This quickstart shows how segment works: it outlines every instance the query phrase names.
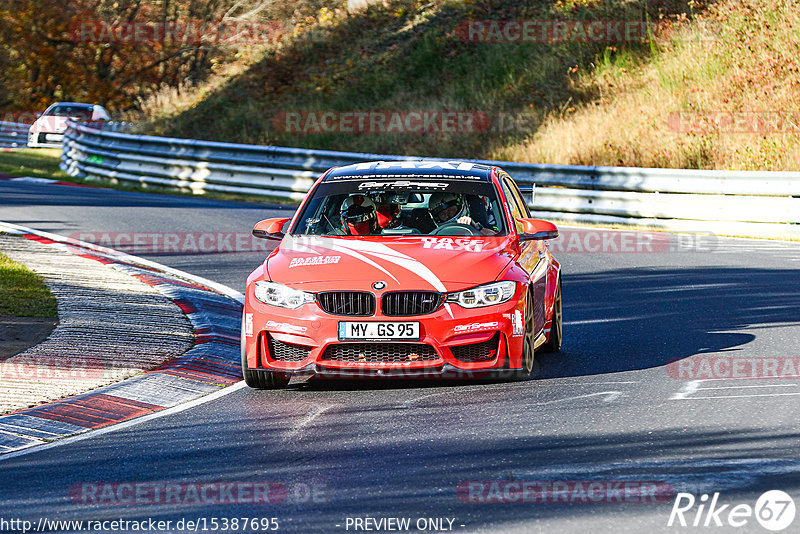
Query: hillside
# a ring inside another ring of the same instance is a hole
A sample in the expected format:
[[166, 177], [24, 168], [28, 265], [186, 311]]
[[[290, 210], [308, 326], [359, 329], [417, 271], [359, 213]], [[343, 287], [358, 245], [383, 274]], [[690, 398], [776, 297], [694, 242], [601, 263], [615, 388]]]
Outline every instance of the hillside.
[[[525, 1], [423, 1], [399, 0], [356, 12], [323, 9], [243, 71], [173, 101], [150, 106], [148, 129], [164, 135], [243, 142], [384, 153], [501, 159], [533, 162], [661, 167], [797, 170], [800, 157], [798, 142], [800, 10], [791, 0], [648, 1], [600, 0]], [[488, 20], [536, 22], [538, 30], [521, 39], [505, 21], [492, 25]], [[629, 23], [633, 29], [627, 37], [608, 28], [609, 21]], [[583, 34], [597, 22], [609, 37], [593, 40]], [[567, 21], [560, 29], [553, 21]]]

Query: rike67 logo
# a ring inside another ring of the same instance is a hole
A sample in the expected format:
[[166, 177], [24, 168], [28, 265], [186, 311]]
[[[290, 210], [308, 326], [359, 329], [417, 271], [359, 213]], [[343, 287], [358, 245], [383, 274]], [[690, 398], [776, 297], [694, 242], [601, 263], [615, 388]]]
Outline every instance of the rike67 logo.
[[751, 525], [754, 518], [764, 529], [776, 532], [785, 530], [794, 522], [796, 511], [795, 503], [790, 495], [780, 490], [771, 490], [760, 495], [753, 506], [746, 503], [719, 503], [720, 493], [716, 491], [711, 497], [704, 493], [697, 499], [694, 494], [681, 492], [677, 494], [671, 513], [666, 526], [695, 527], [730, 527], [739, 528]]

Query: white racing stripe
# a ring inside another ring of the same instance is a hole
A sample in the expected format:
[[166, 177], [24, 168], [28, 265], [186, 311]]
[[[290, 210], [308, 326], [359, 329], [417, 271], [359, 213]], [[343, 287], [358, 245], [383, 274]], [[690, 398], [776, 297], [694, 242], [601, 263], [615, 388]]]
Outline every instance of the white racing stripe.
[[389, 271], [378, 264], [372, 261], [361, 254], [345, 247], [338, 245], [332, 244], [330, 250], [342, 253], [350, 256], [360, 260], [368, 264], [373, 266], [383, 272], [392, 279], [399, 284], [399, 280]]
[[398, 283], [400, 283], [389, 271], [360, 254], [348, 248], [342, 246], [335, 243], [322, 243], [323, 238], [317, 238], [321, 241], [317, 243], [308, 243], [312, 246], [309, 246], [290, 236], [287, 240], [289, 246], [289, 250], [300, 252], [312, 253], [319, 255], [323, 253], [319, 250], [310, 247], [314, 246], [324, 250], [335, 251], [355, 258], [368, 264], [383, 272]]
[[[395, 282], [400, 283], [388, 270], [367, 258], [362, 254], [367, 254], [402, 268], [416, 275], [429, 284], [437, 291], [443, 293], [447, 292], [445, 285], [427, 266], [415, 259], [381, 243], [363, 242], [356, 241], [344, 243], [339, 242], [333, 238], [313, 236], [299, 240], [289, 236], [288, 243], [291, 251], [315, 251], [314, 247], [338, 252], [349, 255], [377, 268], [392, 278]], [[444, 306], [451, 318], [454, 318], [450, 304]]]
[[377, 268], [399, 282], [389, 271], [370, 260], [363, 255], [366, 254], [393, 264], [407, 270], [423, 279], [439, 292], [446, 292], [446, 288], [439, 278], [423, 264], [417, 260], [394, 249], [382, 243], [360, 242], [356, 241], [344, 243], [336, 241], [334, 238], [314, 237], [301, 240], [290, 237], [289, 242], [290, 250], [314, 252], [318, 249], [329, 250], [348, 254]]

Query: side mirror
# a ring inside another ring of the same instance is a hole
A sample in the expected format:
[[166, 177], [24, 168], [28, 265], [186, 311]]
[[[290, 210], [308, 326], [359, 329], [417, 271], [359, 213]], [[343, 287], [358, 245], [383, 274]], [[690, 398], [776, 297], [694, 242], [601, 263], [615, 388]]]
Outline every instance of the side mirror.
[[557, 228], [553, 223], [544, 220], [529, 218], [518, 218], [515, 220], [523, 226], [523, 232], [518, 234], [519, 241], [543, 240], [558, 238], [558, 232]]
[[258, 222], [254, 227], [252, 231], [252, 235], [259, 238], [274, 239], [280, 240], [284, 237], [284, 233], [282, 231], [283, 226], [291, 219], [289, 218], [270, 218]]

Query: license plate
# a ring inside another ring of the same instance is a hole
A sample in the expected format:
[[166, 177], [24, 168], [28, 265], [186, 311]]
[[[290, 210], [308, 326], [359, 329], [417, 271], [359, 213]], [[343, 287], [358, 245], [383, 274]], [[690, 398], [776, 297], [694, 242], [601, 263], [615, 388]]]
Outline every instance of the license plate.
[[63, 134], [45, 134], [45, 138], [48, 142], [49, 141], [59, 142], [63, 140]]
[[338, 333], [340, 340], [357, 340], [374, 341], [397, 340], [420, 340], [419, 327], [419, 322], [361, 322], [345, 321], [339, 323]]

